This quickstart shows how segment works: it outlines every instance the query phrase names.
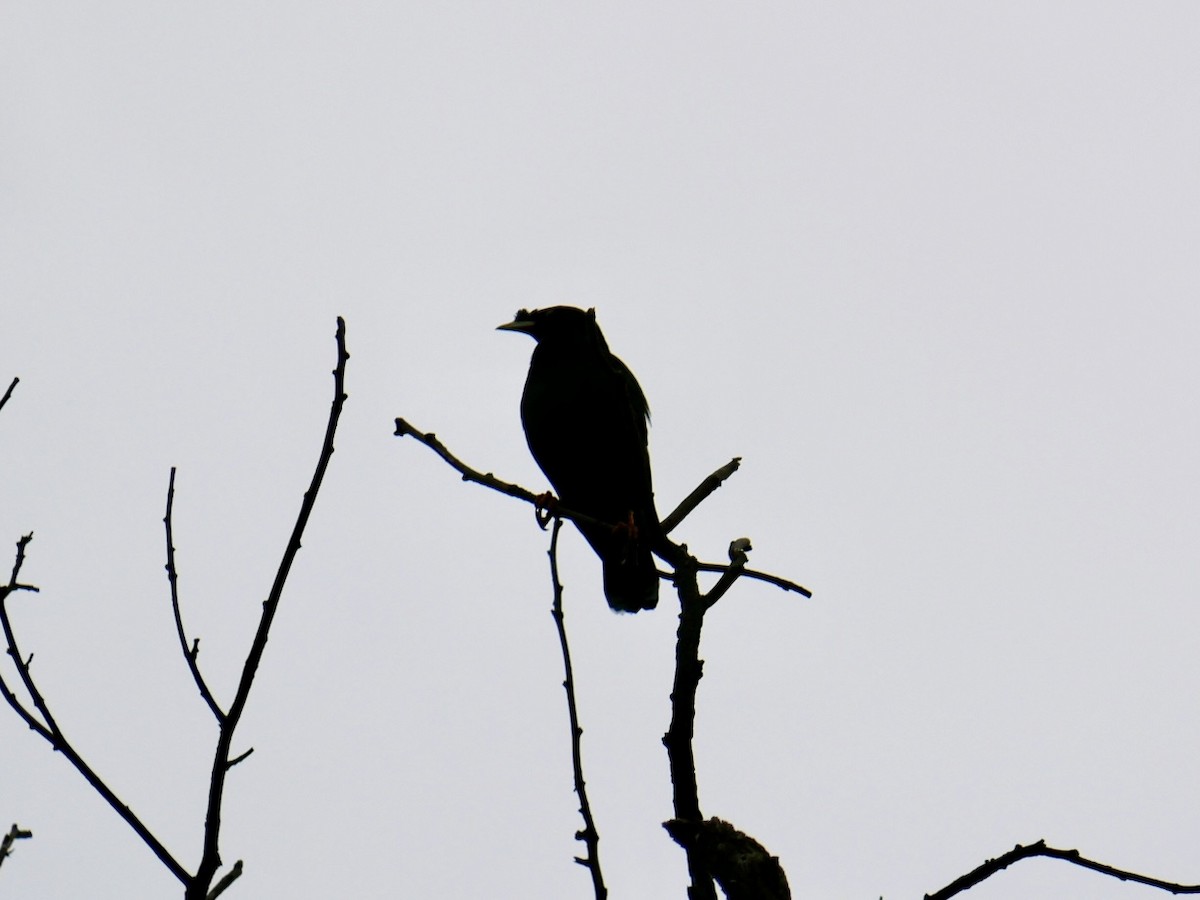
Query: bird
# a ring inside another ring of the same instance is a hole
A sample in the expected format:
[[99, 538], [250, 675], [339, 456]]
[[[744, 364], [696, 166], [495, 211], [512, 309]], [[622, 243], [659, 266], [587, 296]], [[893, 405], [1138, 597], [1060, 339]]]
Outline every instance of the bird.
[[624, 613], [652, 609], [657, 605], [659, 577], [651, 551], [661, 531], [654, 502], [648, 444], [649, 409], [644, 393], [630, 369], [611, 352], [596, 321], [595, 309], [558, 306], [517, 312], [514, 320], [497, 328], [531, 335], [536, 341], [519, 409], [529, 450], [566, 509], [587, 515], [605, 524], [574, 523], [602, 562], [604, 594], [611, 609]]

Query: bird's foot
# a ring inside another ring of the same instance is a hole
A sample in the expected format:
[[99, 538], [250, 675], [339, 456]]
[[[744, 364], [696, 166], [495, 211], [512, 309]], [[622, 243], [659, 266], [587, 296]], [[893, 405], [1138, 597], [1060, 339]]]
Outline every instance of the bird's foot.
[[556, 515], [556, 511], [559, 505], [558, 499], [549, 491], [539, 495], [535, 499], [535, 516], [540, 528], [544, 531], [553, 517]]
[[627, 520], [614, 525], [612, 529], [614, 535], [622, 535], [629, 541], [636, 541], [638, 538], [638, 530], [633, 511], [629, 511]]

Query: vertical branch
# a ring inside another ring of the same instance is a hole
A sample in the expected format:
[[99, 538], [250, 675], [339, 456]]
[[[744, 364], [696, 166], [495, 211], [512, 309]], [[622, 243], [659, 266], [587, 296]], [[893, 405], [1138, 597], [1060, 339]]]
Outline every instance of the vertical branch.
[[301, 540], [334, 449], [333, 443], [339, 419], [347, 396], [344, 390], [345, 367], [349, 356], [346, 350], [344, 321], [339, 316], [336, 329], [337, 361], [334, 371], [334, 395], [324, 439], [316, 467], [268, 596], [264, 602], [260, 622], [246, 660], [234, 699], [221, 725], [212, 767], [202, 858], [196, 875], [185, 894], [185, 900], [208, 900], [208, 887], [221, 864], [219, 846], [223, 792], [227, 773], [231, 766], [231, 750], [233, 735], [244, 711], [255, 676], [265, 650], [270, 630], [287, 579], [296, 556], [301, 548]]
[[219, 724], [224, 721], [225, 716], [203, 678], [199, 670], [197, 659], [199, 648], [198, 638], [189, 649], [182, 619], [177, 583], [178, 579], [173, 540], [173, 507], [176, 469], [173, 465], [170, 471], [170, 476], [164, 520], [166, 544], [166, 568], [170, 589], [171, 601], [178, 638], [184, 656], [201, 696], [209, 707]]
[[584, 857], [575, 857], [575, 861], [590, 870], [596, 900], [605, 900], [607, 892], [603, 879], [598, 850], [599, 837], [591, 811], [586, 791], [581, 758], [581, 740], [583, 731], [579, 723], [574, 686], [573, 671], [564, 620], [562, 601], [563, 588], [558, 576], [557, 557], [557, 542], [563, 519], [555, 517], [549, 552], [551, 575], [554, 594], [552, 614], [555, 621], [562, 651], [565, 675], [563, 685], [566, 692], [571, 733], [572, 757], [575, 789], [580, 801], [580, 813], [584, 822], [584, 828], [576, 833], [575, 838], [585, 843], [588, 854]]
[[[675, 820], [698, 823], [703, 820], [699, 803], [693, 744], [696, 694], [703, 671], [703, 661], [699, 659], [699, 647], [706, 604], [698, 588], [695, 559], [683, 551], [676, 554], [674, 579], [681, 605], [677, 634], [674, 681], [671, 695], [672, 717], [663, 741], [667, 750], [672, 783]], [[689, 900], [717, 900], [712, 878], [699, 847], [687, 845], [686, 850], [691, 883], [688, 889]]]

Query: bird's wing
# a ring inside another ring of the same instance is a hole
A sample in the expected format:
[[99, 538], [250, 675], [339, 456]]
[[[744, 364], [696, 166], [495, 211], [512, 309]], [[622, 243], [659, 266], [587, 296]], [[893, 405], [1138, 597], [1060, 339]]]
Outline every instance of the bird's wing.
[[611, 363], [614, 371], [619, 377], [624, 387], [628, 404], [634, 415], [638, 432], [644, 445], [648, 440], [648, 425], [650, 421], [650, 413], [647, 400], [639, 384], [630, 369], [618, 358], [610, 354]]

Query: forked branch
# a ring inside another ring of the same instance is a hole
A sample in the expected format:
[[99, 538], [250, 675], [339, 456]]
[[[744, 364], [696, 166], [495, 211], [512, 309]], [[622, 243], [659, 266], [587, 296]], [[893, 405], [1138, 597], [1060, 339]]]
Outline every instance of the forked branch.
[[[62, 732], [31, 672], [32, 657], [21, 654], [6, 602], [16, 591], [38, 591], [19, 579], [32, 533], [18, 540], [15, 561], [7, 584], [0, 585], [0, 628], [3, 632], [7, 651], [32, 708], [19, 698], [0, 673], [0, 693], [26, 724], [65, 757], [128, 824], [184, 886], [186, 900], [216, 900], [241, 874], [244, 866], [240, 860], [213, 885], [221, 863], [219, 845], [223, 792], [228, 771], [251, 754], [253, 748], [231, 758], [232, 737], [244, 710], [290, 570], [301, 545], [301, 540], [334, 449], [333, 442], [345, 400], [345, 367], [349, 356], [346, 350], [344, 320], [337, 319], [337, 361], [334, 371], [334, 396], [318, 461], [269, 593], [230, 709], [223, 713], [197, 666], [198, 640], [188, 646], [182, 622], [172, 529], [175, 468], [171, 470], [165, 519], [168, 576], [173, 610], [179, 644], [201, 695], [217, 720], [219, 731], [210, 780], [202, 855], [196, 874], [190, 873], [86, 763]], [[6, 401], [16, 383], [15, 378], [0, 404]]]
[[[689, 554], [686, 546], [673, 543], [665, 536], [739, 468], [740, 458], [735, 458], [707, 477], [662, 523], [661, 536], [653, 550], [675, 570], [668, 576], [675, 584], [681, 603], [680, 622], [677, 633], [675, 678], [672, 693], [672, 719], [663, 741], [667, 749], [673, 789], [674, 813], [672, 834], [687, 853], [691, 884], [688, 890], [690, 900], [717, 900], [713, 878], [725, 878], [725, 870], [713, 866], [710, 842], [687, 838], [708, 828], [700, 811], [693, 748], [696, 693], [704, 665], [698, 655], [704, 615], [740, 577], [755, 578], [811, 598], [811, 591], [790, 581], [746, 568], [750, 540], [740, 538], [730, 543], [730, 564], [701, 563]], [[613, 525], [556, 505], [553, 510], [556, 526], [552, 540], [552, 568], [556, 600], [555, 610], [568, 671], [567, 683], [573, 740], [573, 759], [585, 829], [579, 833], [580, 840], [591, 841], [595, 834], [582, 785], [578, 740], [579, 728], [571, 690], [572, 683], [559, 603], [561, 592], [553, 551], [562, 517], [584, 524]], [[396, 436], [412, 436], [436, 453], [466, 480], [538, 506], [541, 497], [524, 488], [469, 467], [448, 450], [432, 433], [422, 433], [402, 418], [396, 418]], [[593, 843], [589, 843], [589, 857], [577, 860], [591, 869], [599, 898], [603, 889]], [[722, 574], [706, 594], [700, 590], [696, 576], [700, 571]], [[784, 892], [772, 896], [787, 897], [786, 878], [774, 860]], [[722, 822], [731, 832], [761, 848], [754, 840]]]

